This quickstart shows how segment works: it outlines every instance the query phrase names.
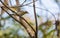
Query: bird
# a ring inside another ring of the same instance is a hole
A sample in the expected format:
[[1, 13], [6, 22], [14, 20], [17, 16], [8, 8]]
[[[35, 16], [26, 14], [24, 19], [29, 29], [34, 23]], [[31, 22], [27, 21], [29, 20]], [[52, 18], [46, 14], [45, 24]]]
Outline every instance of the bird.
[[[21, 12], [16, 12], [19, 16], [22, 16], [29, 13], [26, 11], [19, 11]], [[16, 14], [15, 13], [13, 14], [9, 14], [12, 15], [16, 16]]]

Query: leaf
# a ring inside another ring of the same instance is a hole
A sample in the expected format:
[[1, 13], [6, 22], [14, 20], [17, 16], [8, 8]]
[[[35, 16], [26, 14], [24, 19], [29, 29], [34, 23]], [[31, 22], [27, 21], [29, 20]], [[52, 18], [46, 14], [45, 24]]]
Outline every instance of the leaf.
[[55, 30], [51, 30], [48, 34], [47, 32], [47, 36], [53, 34], [51, 33], [55, 32]]
[[0, 36], [3, 36], [4, 32], [0, 30]]
[[49, 25], [48, 26], [52, 25], [52, 21], [47, 21], [43, 24], [45, 25]]
[[45, 30], [43, 29], [42, 28], [42, 24], [39, 28], [40, 31], [44, 34], [45, 34]]
[[8, 16], [4, 18], [2, 16], [1, 20], [6, 20], [12, 17]]
[[51, 26], [52, 25], [52, 21], [47, 21], [45, 22], [41, 24], [39, 25], [42, 25]]

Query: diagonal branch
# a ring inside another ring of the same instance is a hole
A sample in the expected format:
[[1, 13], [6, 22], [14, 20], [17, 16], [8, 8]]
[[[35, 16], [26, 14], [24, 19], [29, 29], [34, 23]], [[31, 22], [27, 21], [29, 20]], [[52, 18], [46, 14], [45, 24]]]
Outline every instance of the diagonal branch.
[[22, 5], [28, 0], [24, 0], [24, 2], [20, 5]]
[[31, 27], [34, 32], [35, 32], [35, 30], [24, 18], [19, 15], [14, 11], [7, 6], [0, 0], [0, 1], [3, 5], [14, 13], [22, 19]]
[[[34, 2], [29, 2], [31, 3], [28, 3], [24, 5], [22, 4], [17, 7], [20, 7], [27, 6], [28, 5], [33, 3]], [[34, 1], [35, 2], [38, 0]]]
[[16, 21], [22, 25], [26, 30], [30, 37], [32, 38], [31, 34], [29, 32], [24, 24], [17, 20], [10, 14], [3, 8], [1, 7], [6, 13]]
[[[19, 6], [21, 7], [34, 3], [32, 2], [28, 3], [24, 5]], [[34, 1], [35, 2], [38, 0]]]

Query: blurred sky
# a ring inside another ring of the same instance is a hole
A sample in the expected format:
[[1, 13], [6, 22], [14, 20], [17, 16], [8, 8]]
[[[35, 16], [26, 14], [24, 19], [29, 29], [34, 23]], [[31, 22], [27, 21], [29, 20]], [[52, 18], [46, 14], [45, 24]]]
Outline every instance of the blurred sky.
[[[57, 4], [54, 0], [41, 0], [41, 2], [40, 4], [40, 0], [38, 0], [36, 3], [36, 7], [42, 8], [43, 9], [47, 9], [54, 14], [58, 13], [59, 12], [59, 8]], [[43, 10], [36, 8], [36, 12], [40, 15], [44, 16], [48, 13], [50, 12]], [[30, 15], [33, 17], [32, 15], [35, 14], [33, 12], [33, 8], [28, 6], [23, 7], [25, 8], [25, 10], [29, 11]], [[50, 13], [49, 16], [52, 16]], [[31, 4], [30, 4], [31, 6], [33, 5]]]

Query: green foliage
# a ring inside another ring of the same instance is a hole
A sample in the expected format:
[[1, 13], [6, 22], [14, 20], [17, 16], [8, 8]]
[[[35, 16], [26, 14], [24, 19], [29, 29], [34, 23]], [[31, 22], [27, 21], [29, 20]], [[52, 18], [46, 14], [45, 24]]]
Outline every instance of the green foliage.
[[2, 16], [1, 20], [6, 20], [12, 17], [8, 16], [4, 18]]
[[[55, 36], [55, 34], [54, 36], [55, 30], [54, 29], [49, 31], [50, 28], [51, 30], [52, 25], [51, 21], [47, 21], [49, 22], [45, 21], [47, 22], [40, 24], [39, 29], [43, 34], [43, 38], [51, 38]], [[48, 27], [46, 26], [49, 25]], [[48, 31], [50, 32], [47, 32]]]

